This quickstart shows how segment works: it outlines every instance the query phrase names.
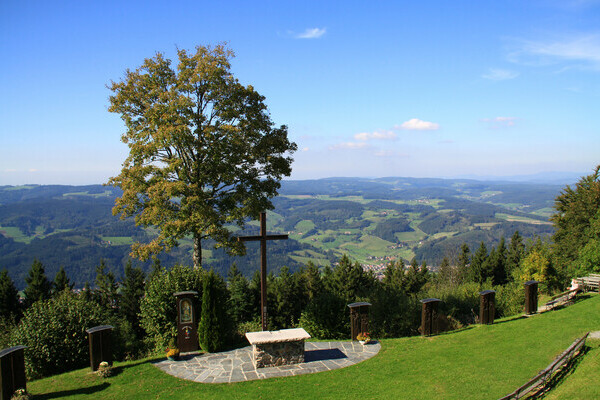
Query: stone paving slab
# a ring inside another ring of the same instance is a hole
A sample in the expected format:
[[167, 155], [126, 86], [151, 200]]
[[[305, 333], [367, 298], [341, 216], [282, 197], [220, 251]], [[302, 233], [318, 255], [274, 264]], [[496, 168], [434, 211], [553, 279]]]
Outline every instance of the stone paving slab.
[[243, 348], [216, 354], [190, 354], [181, 356], [179, 361], [162, 360], [154, 363], [156, 367], [169, 374], [183, 379], [204, 383], [229, 383], [277, 377], [283, 377], [320, 372], [347, 367], [356, 364], [374, 356], [381, 350], [381, 344], [375, 341], [366, 345], [362, 345], [357, 342], [305, 342], [305, 363], [275, 367], [255, 368], [252, 358], [252, 347], [248, 346]]

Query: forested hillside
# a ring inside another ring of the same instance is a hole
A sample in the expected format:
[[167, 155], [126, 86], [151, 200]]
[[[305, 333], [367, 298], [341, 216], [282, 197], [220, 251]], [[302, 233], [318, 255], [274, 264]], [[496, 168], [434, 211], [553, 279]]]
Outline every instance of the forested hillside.
[[[269, 269], [277, 271], [284, 265], [294, 270], [310, 261], [320, 265], [328, 264], [344, 253], [363, 264], [383, 264], [386, 260], [399, 259], [425, 261], [431, 266], [439, 265], [443, 257], [456, 255], [459, 248], [464, 242], [474, 251], [482, 241], [490, 248], [503, 237], [508, 238], [516, 231], [526, 238], [551, 234], [554, 228], [548, 221], [555, 199], [562, 187], [555, 185], [500, 183], [459, 180], [401, 178], [366, 179], [351, 178], [331, 178], [311, 181], [285, 181], [274, 203], [275, 209], [268, 213], [269, 231], [289, 233], [290, 240], [269, 243]], [[132, 220], [121, 220], [110, 213], [120, 190], [100, 185], [82, 186], [0, 186], [0, 268], [7, 268], [19, 288], [24, 287], [24, 279], [34, 259], [40, 260], [51, 278], [62, 265], [70, 278], [80, 286], [86, 281], [94, 282], [95, 266], [103, 259], [116, 276], [122, 276], [132, 242], [150, 240], [156, 232], [135, 226]], [[249, 243], [246, 257], [233, 257], [205, 242], [203, 265], [225, 275], [233, 261], [247, 277], [258, 268], [258, 243]], [[191, 264], [191, 240], [183, 240], [178, 248], [159, 257], [162, 265]], [[256, 234], [258, 228], [256, 221], [251, 221], [240, 235]], [[138, 263], [148, 270], [151, 263]]]

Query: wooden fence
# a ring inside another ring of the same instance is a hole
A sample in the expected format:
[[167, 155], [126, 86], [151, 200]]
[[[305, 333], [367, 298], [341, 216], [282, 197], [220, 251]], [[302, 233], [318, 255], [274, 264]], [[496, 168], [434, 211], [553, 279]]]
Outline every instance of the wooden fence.
[[520, 399], [530, 394], [538, 392], [544, 388], [558, 370], [569, 364], [570, 361], [578, 355], [584, 345], [589, 332], [582, 337], [576, 340], [545, 369], [541, 371], [532, 379], [510, 394], [498, 400]]

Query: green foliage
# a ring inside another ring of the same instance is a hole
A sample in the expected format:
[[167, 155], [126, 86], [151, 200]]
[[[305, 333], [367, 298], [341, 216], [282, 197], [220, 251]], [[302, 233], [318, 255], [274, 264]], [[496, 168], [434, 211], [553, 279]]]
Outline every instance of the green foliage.
[[112, 271], [106, 271], [107, 266], [102, 258], [100, 263], [96, 268], [96, 288], [94, 292], [94, 298], [100, 305], [111, 311], [116, 311], [119, 306], [120, 297], [118, 293], [118, 285], [115, 277]]
[[11, 335], [11, 341], [13, 345], [24, 345], [28, 347], [25, 355], [26, 371], [29, 378], [36, 378], [42, 376], [51, 375], [86, 366], [89, 362], [89, 350], [86, 329], [100, 325], [104, 325], [110, 322], [106, 311], [94, 302], [88, 302], [68, 291], [63, 291], [57, 296], [51, 299], [34, 303], [25, 313], [19, 324]]
[[232, 338], [231, 323], [227, 307], [228, 294], [225, 281], [211, 269], [205, 276], [203, 282], [201, 317], [198, 327], [198, 337], [201, 347], [207, 352], [211, 353], [221, 351], [229, 344]]
[[127, 129], [121, 138], [129, 147], [129, 154], [119, 175], [110, 179], [109, 183], [123, 189], [123, 195], [117, 199], [113, 212], [123, 217], [134, 216], [137, 225], [158, 227], [159, 235], [149, 243], [132, 245], [132, 255], [143, 259], [176, 246], [178, 240], [191, 233], [194, 238], [194, 267], [201, 265], [201, 240], [211, 237], [220, 245], [240, 252], [243, 248], [224, 225], [232, 222], [242, 227], [248, 217], [256, 217], [259, 212], [272, 208], [271, 198], [276, 195], [282, 178], [290, 175], [292, 159], [289, 155], [298, 147], [287, 139], [287, 126], [274, 127], [262, 96], [251, 86], [242, 86], [230, 72], [230, 60], [235, 54], [223, 45], [212, 47], [197, 46], [194, 54], [179, 49], [177, 69], [171, 68], [171, 61], [159, 53], [134, 71], [128, 70], [123, 81], [111, 83], [110, 111], [121, 115]]
[[144, 273], [140, 267], [132, 267], [130, 260], [125, 266], [124, 275], [122, 282], [122, 289], [120, 299], [120, 316], [126, 320], [129, 325], [135, 339], [138, 340], [142, 338], [144, 332], [140, 325], [140, 303], [145, 291]]
[[522, 259], [520, 267], [512, 272], [516, 282], [522, 283], [531, 280], [535, 280], [540, 282], [540, 290], [544, 293], [549, 294], [556, 290], [561, 290], [564, 286], [565, 280], [554, 267], [549, 243], [543, 243], [539, 237], [536, 241], [531, 243], [524, 258]]
[[73, 290], [74, 284], [70, 282], [69, 278], [67, 276], [63, 266], [61, 266], [55, 277], [53, 284], [53, 293], [55, 294], [59, 293], [64, 290]]
[[140, 308], [140, 315], [141, 325], [147, 334], [145, 338], [149, 345], [157, 351], [163, 351], [171, 338], [175, 337], [177, 333], [176, 326], [177, 315], [176, 310], [176, 301], [173, 294], [182, 291], [197, 291], [202, 297], [202, 282], [206, 271], [178, 265], [169, 270], [162, 268], [156, 271], [147, 284], [145, 294], [141, 301]]
[[511, 282], [505, 285], [497, 286], [493, 288], [496, 292], [495, 298], [496, 304], [495, 314], [497, 318], [507, 317], [519, 314], [524, 311], [524, 302], [525, 300], [523, 284], [519, 282]]
[[25, 278], [27, 285], [24, 291], [26, 306], [28, 307], [37, 301], [45, 300], [50, 298], [51, 290], [51, 282], [46, 278], [44, 267], [41, 262], [35, 259], [30, 269], [28, 277]]
[[6, 269], [3, 269], [0, 273], [0, 319], [6, 320], [8, 319], [15, 318], [19, 315], [20, 309], [18, 292]]
[[511, 239], [510, 244], [507, 251], [506, 260], [506, 268], [507, 278], [511, 279], [514, 270], [519, 268], [521, 261], [525, 254], [525, 247], [523, 243], [523, 239], [519, 233], [519, 231], [515, 231]]
[[385, 338], [411, 336], [418, 333], [417, 329], [420, 323], [420, 314], [421, 304], [416, 297], [405, 294], [401, 286], [399, 287], [389, 284], [384, 284], [376, 288], [369, 297], [369, 302], [373, 305], [370, 309], [370, 330], [373, 336], [377, 338]]
[[350, 333], [349, 314], [346, 301], [335, 293], [326, 290], [313, 298], [302, 313], [299, 322], [299, 326], [303, 327], [312, 337], [323, 339], [347, 339]]
[[252, 294], [249, 289], [248, 281], [237, 268], [237, 267], [234, 263], [230, 269], [228, 275], [229, 305], [230, 313], [235, 324], [238, 324], [249, 321], [254, 317], [252, 314]]
[[374, 276], [364, 271], [361, 265], [357, 262], [353, 263], [345, 253], [334, 268], [326, 268], [323, 278], [325, 289], [333, 293], [341, 299], [347, 304], [355, 302], [361, 297], [365, 297], [375, 282]]
[[479, 247], [477, 251], [473, 254], [469, 268], [468, 281], [473, 282], [482, 283], [490, 277], [489, 265], [487, 261], [488, 259], [488, 255], [487, 248], [484, 242], [481, 242]]
[[[550, 218], [557, 230], [553, 236], [554, 248], [554, 254], [556, 258], [556, 265], [566, 266], [568, 276], [583, 275], [590, 272], [599, 267], [593, 265], [597, 257], [597, 242], [600, 238], [600, 230], [597, 225], [600, 218], [600, 164], [592, 174], [581, 178], [573, 188], [567, 186], [556, 199], [555, 205], [556, 213]], [[590, 246], [584, 250], [583, 249], [591, 242]]]

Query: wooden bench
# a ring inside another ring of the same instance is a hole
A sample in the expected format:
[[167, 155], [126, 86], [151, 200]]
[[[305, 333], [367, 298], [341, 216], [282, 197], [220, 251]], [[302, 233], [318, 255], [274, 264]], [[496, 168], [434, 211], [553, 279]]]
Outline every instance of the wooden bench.
[[584, 277], [577, 278], [576, 280], [578, 284], [582, 287], [584, 291], [594, 291], [598, 292], [600, 288], [600, 275], [594, 274], [592, 274], [592, 275]]
[[304, 341], [311, 337], [303, 328], [296, 328], [277, 331], [247, 332], [245, 336], [253, 347], [253, 356], [256, 369], [257, 368], [295, 364], [304, 362]]

